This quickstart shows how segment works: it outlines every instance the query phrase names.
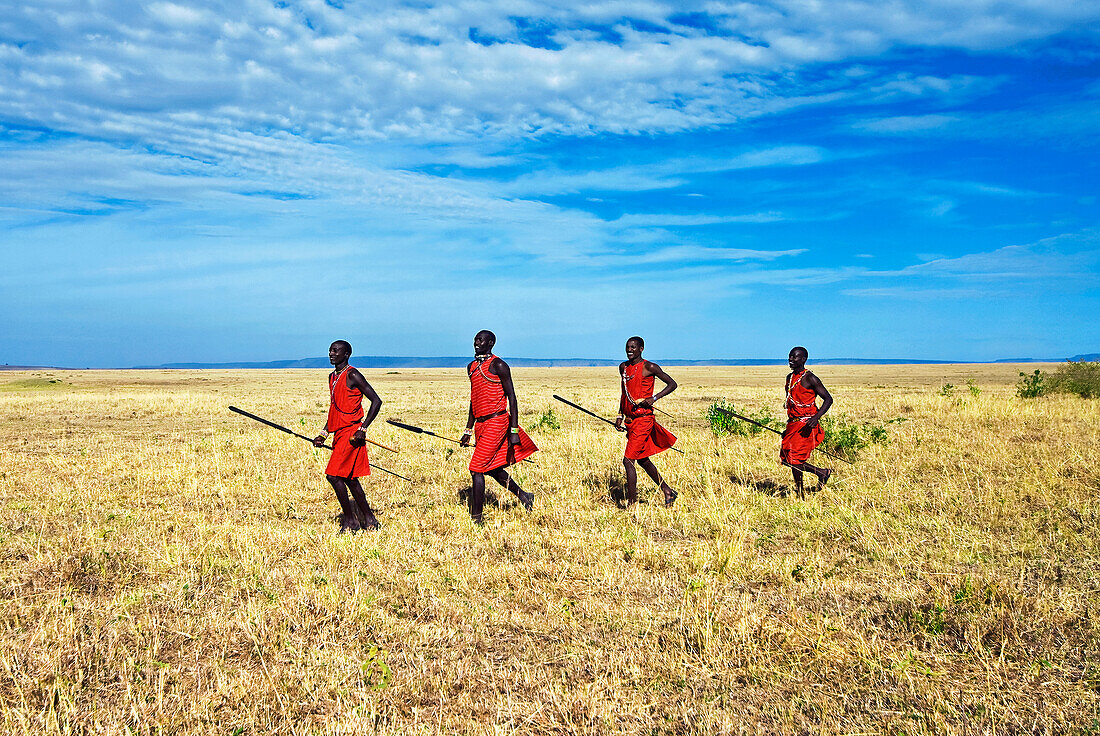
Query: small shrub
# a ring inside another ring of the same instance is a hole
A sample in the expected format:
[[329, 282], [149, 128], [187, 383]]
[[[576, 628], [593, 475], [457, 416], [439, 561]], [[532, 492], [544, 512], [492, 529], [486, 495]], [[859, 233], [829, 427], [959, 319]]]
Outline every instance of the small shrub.
[[860, 451], [873, 444], [889, 444], [889, 438], [887, 429], [888, 425], [907, 421], [903, 418], [896, 418], [883, 423], [866, 422], [856, 423], [849, 420], [845, 414], [822, 417], [821, 424], [824, 431], [823, 448], [831, 452], [852, 458]]
[[953, 396], [955, 390], [955, 386], [950, 383], [944, 383], [938, 392], [939, 396], [949, 397]]
[[554, 412], [553, 408], [549, 408], [540, 414], [529, 430], [538, 430], [542, 429], [555, 430], [561, 430], [561, 425], [559, 420]]
[[737, 419], [721, 411], [723, 409], [736, 412], [746, 417], [781, 431], [785, 428], [785, 423], [774, 416], [766, 407], [755, 413], [745, 410], [739, 411], [731, 404], [723, 400], [716, 400], [708, 408], [704, 416], [715, 436], [733, 435], [740, 436], [755, 436], [764, 431], [761, 427]]
[[969, 379], [966, 384], [971, 396], [976, 399], [976, 398], [980, 397], [981, 392], [981, 388], [978, 386], [973, 378]]
[[1039, 369], [1035, 369], [1031, 375], [1021, 371], [1019, 374], [1020, 378], [1017, 384], [1017, 395], [1021, 398], [1035, 398], [1043, 395], [1047, 390], [1045, 384], [1045, 376]]
[[1068, 361], [1060, 366], [1049, 378], [1048, 390], [1053, 392], [1074, 394], [1083, 398], [1100, 398], [1100, 362], [1080, 361]]
[[369, 648], [365, 661], [360, 665], [365, 683], [373, 690], [380, 691], [385, 689], [390, 683], [392, 676], [392, 672], [386, 661], [387, 650], [381, 648], [374, 643]]

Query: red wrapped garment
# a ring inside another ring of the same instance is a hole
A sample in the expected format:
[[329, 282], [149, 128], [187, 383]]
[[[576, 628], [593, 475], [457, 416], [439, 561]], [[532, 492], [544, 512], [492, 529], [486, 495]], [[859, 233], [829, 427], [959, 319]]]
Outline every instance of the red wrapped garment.
[[523, 429], [519, 428], [520, 444], [513, 446], [508, 442], [510, 420], [506, 397], [502, 388], [500, 378], [489, 371], [489, 367], [497, 358], [492, 355], [482, 361], [473, 361], [467, 366], [471, 385], [471, 404], [475, 420], [474, 431], [475, 447], [468, 469], [475, 473], [486, 473], [521, 461], [539, 449]]
[[627, 444], [623, 457], [635, 460], [645, 458], [663, 451], [673, 446], [678, 439], [671, 432], [655, 421], [653, 408], [635, 406], [636, 402], [653, 396], [654, 376], [644, 376], [644, 360], [635, 365], [626, 364], [623, 369], [620, 408], [627, 431]]
[[788, 376], [786, 390], [787, 394], [786, 403], [788, 422], [781, 439], [780, 460], [789, 465], [800, 465], [807, 462], [812, 452], [824, 439], [824, 433], [819, 423], [808, 433], [804, 433], [805, 422], [817, 412], [818, 408], [816, 403], [817, 395], [813, 390], [802, 385], [801, 381], [808, 371], [804, 371]]
[[371, 472], [366, 446], [354, 447], [350, 444], [350, 439], [359, 428], [364, 416], [362, 405], [362, 392], [347, 385], [347, 371], [351, 369], [350, 365], [338, 374], [334, 371], [329, 375], [330, 397], [330, 407], [326, 426], [333, 434], [332, 441], [333, 451], [325, 471], [327, 475], [343, 478], [355, 478], [369, 476]]

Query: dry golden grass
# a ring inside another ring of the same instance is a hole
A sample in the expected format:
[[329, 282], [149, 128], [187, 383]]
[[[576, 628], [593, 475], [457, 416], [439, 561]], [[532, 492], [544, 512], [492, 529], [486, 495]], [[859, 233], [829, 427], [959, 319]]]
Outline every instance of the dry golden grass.
[[[681, 389], [661, 405], [681, 418], [670, 422], [687, 456], [664, 453], [656, 462], [682, 494], [671, 512], [654, 502], [624, 513], [610, 499], [621, 482], [621, 434], [558, 405], [562, 430], [534, 432], [542, 451], [514, 474], [538, 499], [529, 517], [508, 497], [487, 508], [485, 528], [474, 528], [457, 494], [468, 485], [465, 450], [379, 424], [373, 438], [401, 447], [397, 456], [375, 448], [372, 457], [416, 482], [375, 474], [365, 485], [384, 525], [377, 533], [336, 534], [336, 503], [322, 476], [324, 453], [226, 411], [230, 403], [313, 433], [327, 408], [324, 371], [0, 373], [0, 554], [0, 685], [3, 732], [79, 734], [546, 733], [1094, 733], [1100, 730], [1098, 551], [1100, 508], [1100, 403], [1062, 396], [1023, 402], [1013, 395], [1018, 366], [933, 366], [819, 368], [841, 411], [858, 420], [908, 419], [891, 427], [892, 444], [870, 448], [823, 493], [802, 501], [773, 493], [790, 479], [777, 462], [775, 436], [715, 439], [702, 424], [701, 411], [719, 395], [744, 406], [781, 408], [783, 368], [674, 368]], [[368, 373], [385, 402], [381, 417], [396, 417], [455, 436], [463, 426], [467, 386], [460, 369]], [[615, 369], [519, 370], [515, 371], [525, 426], [551, 405], [554, 391], [611, 415], [618, 395]], [[969, 376], [983, 389], [981, 397], [936, 395], [942, 382], [962, 385]], [[659, 496], [643, 476], [642, 496]]]

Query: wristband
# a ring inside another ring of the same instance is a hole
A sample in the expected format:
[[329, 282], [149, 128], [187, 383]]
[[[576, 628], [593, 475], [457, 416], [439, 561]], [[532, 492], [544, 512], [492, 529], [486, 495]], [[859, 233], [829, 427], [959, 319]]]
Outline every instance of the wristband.
[[514, 428], [510, 428], [510, 433], [513, 434], [518, 434], [519, 432], [519, 428], [517, 427], [512, 427]]
[[467, 436], [471, 435], [473, 431], [472, 428], [466, 428], [463, 433], [463, 436]]
[[326, 437], [326, 438], [330, 436], [332, 434], [325, 428], [321, 429], [319, 434], [320, 434]]

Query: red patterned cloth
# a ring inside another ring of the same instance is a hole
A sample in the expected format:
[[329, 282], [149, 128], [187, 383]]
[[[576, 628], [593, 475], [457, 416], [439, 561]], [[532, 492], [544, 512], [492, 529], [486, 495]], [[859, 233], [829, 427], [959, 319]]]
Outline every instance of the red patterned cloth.
[[780, 458], [782, 462], [791, 465], [800, 465], [807, 462], [812, 452], [824, 439], [824, 433], [819, 423], [808, 433], [804, 435], [805, 422], [817, 412], [816, 395], [815, 391], [802, 385], [801, 380], [808, 372], [804, 371], [788, 376], [786, 388], [786, 408], [788, 416], [788, 423], [781, 440]]
[[362, 391], [347, 386], [347, 371], [351, 369], [350, 365], [338, 374], [334, 371], [329, 375], [330, 404], [326, 428], [333, 433], [332, 441], [333, 451], [325, 471], [327, 475], [345, 478], [355, 478], [369, 476], [371, 472], [366, 446], [354, 448], [350, 443], [350, 439], [358, 429], [364, 416], [362, 405]]
[[467, 369], [471, 384], [471, 405], [475, 419], [474, 431], [475, 447], [469, 466], [470, 471], [476, 473], [486, 473], [521, 461], [539, 449], [523, 429], [519, 428], [520, 444], [513, 446], [508, 442], [510, 420], [507, 402], [499, 377], [490, 372], [489, 368], [497, 358], [491, 355], [484, 360], [471, 362]]
[[635, 403], [653, 396], [654, 376], [644, 376], [644, 360], [635, 365], [625, 364], [623, 368], [620, 408], [627, 431], [627, 443], [624, 455], [626, 459], [641, 459], [661, 452], [673, 446], [678, 439], [671, 432], [655, 421], [653, 408], [635, 406]]

